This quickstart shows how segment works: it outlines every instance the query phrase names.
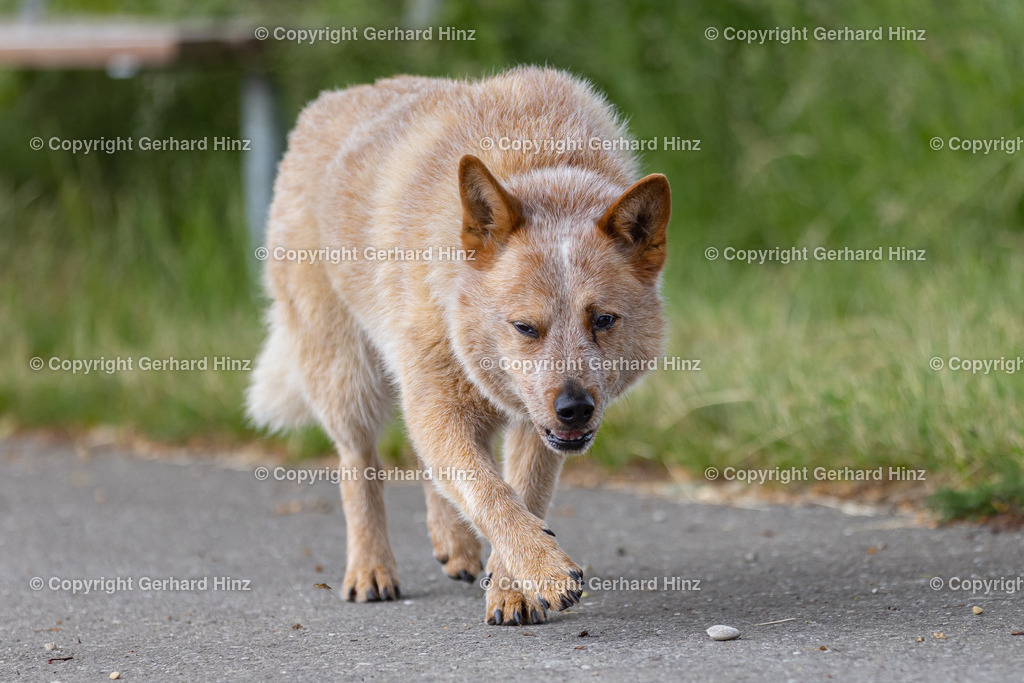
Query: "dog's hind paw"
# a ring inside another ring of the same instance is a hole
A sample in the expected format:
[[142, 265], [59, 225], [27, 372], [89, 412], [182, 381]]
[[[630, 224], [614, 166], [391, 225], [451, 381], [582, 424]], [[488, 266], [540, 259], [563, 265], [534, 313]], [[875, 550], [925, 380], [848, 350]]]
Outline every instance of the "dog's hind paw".
[[459, 520], [459, 523], [442, 524], [438, 523], [432, 525], [430, 529], [435, 558], [442, 566], [444, 573], [453, 580], [474, 583], [483, 568], [481, 542], [472, 530]]
[[483, 564], [478, 555], [468, 554], [461, 554], [451, 557], [445, 555], [435, 557], [442, 566], [443, 571], [449, 578], [459, 581], [464, 581], [471, 584], [475, 582], [477, 574], [483, 569]]

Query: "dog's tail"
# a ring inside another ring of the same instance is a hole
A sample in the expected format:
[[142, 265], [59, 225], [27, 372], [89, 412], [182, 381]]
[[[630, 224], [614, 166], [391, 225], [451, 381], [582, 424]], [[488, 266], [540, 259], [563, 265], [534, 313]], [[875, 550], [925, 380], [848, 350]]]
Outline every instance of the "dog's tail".
[[275, 304], [269, 311], [269, 333], [268, 338], [256, 361], [251, 384], [247, 392], [247, 413], [253, 424], [276, 432], [307, 425], [315, 420], [305, 396], [305, 389], [296, 364], [297, 350], [284, 325], [280, 324]]

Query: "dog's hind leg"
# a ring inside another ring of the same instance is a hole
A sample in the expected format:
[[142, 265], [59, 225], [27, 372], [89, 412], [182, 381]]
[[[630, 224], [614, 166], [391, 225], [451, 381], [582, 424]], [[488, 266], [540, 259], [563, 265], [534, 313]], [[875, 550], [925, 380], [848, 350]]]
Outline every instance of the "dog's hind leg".
[[435, 557], [442, 564], [444, 573], [452, 579], [473, 583], [478, 573], [483, 567], [481, 558], [482, 552], [481, 542], [473, 528], [456, 509], [437, 489], [432, 481], [425, 481], [425, 488], [427, 503], [427, 522]]
[[391, 416], [395, 397], [377, 352], [344, 304], [327, 290], [316, 298], [317, 305], [300, 312], [292, 311], [292, 329], [297, 329], [296, 350], [309, 404], [337, 447], [342, 474], [340, 486], [346, 524], [347, 564], [342, 595], [347, 599], [359, 601], [392, 600], [400, 597], [395, 561], [387, 535], [382, 477], [366, 476], [383, 468], [376, 446], [381, 431]]

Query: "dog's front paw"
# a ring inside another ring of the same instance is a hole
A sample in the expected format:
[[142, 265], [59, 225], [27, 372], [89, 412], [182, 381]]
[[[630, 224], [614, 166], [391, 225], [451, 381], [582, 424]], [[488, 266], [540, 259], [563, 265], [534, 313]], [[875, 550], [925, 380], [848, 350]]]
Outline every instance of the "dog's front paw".
[[384, 564], [350, 564], [346, 571], [342, 595], [349, 601], [364, 602], [400, 599], [401, 595], [395, 568]]
[[503, 564], [492, 556], [488, 566], [489, 571], [482, 583], [486, 590], [486, 609], [485, 618], [487, 623], [493, 625], [516, 625], [539, 624], [546, 622], [548, 618], [548, 612], [536, 594], [527, 595], [509, 574]]
[[[528, 596], [544, 609], [564, 610], [578, 602], [583, 590], [583, 573], [580, 567], [557, 545], [551, 532], [545, 529], [546, 535], [532, 546], [531, 551], [508, 554], [503, 560], [512, 581], [511, 588]], [[530, 547], [529, 543], [523, 546]]]

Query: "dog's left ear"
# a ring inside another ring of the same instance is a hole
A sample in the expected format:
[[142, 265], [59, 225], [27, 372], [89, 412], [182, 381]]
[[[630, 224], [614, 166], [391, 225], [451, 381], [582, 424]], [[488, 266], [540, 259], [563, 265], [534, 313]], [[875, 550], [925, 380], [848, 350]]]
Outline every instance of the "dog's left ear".
[[671, 211], [670, 187], [667, 178], [661, 174], [652, 174], [638, 181], [615, 202], [598, 222], [598, 229], [629, 251], [638, 275], [645, 281], [654, 281], [663, 266], [666, 258], [667, 228]]
[[512, 232], [522, 224], [522, 208], [519, 200], [507, 192], [494, 177], [479, 158], [472, 155], [465, 155], [460, 160], [458, 176], [461, 200], [464, 211], [462, 237], [462, 248], [475, 254], [471, 264], [479, 267], [488, 265], [504, 245]]

